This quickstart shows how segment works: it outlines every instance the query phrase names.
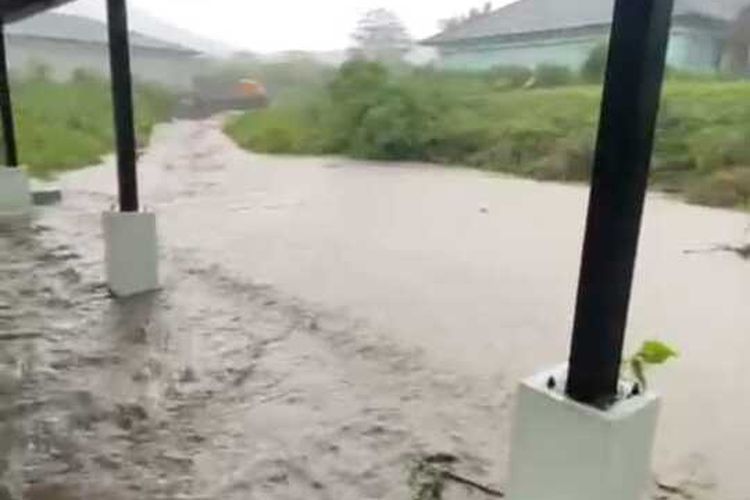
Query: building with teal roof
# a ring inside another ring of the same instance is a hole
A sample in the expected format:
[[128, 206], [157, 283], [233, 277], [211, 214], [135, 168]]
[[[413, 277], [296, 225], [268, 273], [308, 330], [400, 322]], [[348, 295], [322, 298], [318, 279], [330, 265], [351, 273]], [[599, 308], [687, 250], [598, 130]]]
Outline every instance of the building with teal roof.
[[[443, 68], [458, 70], [486, 70], [499, 66], [523, 66], [532, 68], [542, 64], [564, 65], [574, 69], [580, 68], [593, 48], [607, 39], [615, 0], [519, 0], [501, 8], [473, 16], [424, 41], [423, 44], [437, 48], [440, 55], [439, 63]], [[696, 72], [714, 72], [730, 64], [737, 70], [746, 71], [748, 66], [748, 23], [741, 20], [750, 17], [750, 0], [676, 0], [668, 54], [668, 65], [673, 68]]]

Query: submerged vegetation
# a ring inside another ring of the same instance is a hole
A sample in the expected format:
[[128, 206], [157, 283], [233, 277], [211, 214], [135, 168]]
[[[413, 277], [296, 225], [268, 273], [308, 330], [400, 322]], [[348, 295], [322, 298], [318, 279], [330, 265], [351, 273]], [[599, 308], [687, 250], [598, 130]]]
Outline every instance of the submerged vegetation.
[[[378, 63], [357, 60], [346, 63], [326, 82], [310, 86], [303, 98], [277, 100], [271, 108], [243, 115], [228, 122], [226, 130], [241, 146], [260, 152], [296, 154], [340, 154], [358, 158], [389, 160], [414, 160], [463, 165], [546, 180], [581, 181], [589, 177], [601, 92], [596, 75], [603, 66], [601, 47], [585, 65], [580, 76], [551, 65], [533, 71], [518, 67], [499, 68], [482, 74], [448, 72], [431, 69], [388, 68]], [[680, 193], [691, 202], [715, 206], [750, 207], [750, 82], [724, 80], [671, 73], [666, 84], [657, 133], [652, 181], [659, 189]]]
[[449, 483], [462, 487], [471, 495], [478, 492], [489, 498], [505, 498], [504, 493], [491, 487], [460, 475], [454, 472], [453, 467], [458, 463], [458, 458], [454, 455], [441, 453], [422, 456], [414, 460], [409, 471], [408, 482], [411, 493], [411, 500], [443, 500]]
[[[49, 177], [58, 172], [97, 163], [101, 157], [114, 149], [112, 106], [109, 82], [88, 72], [77, 71], [68, 82], [53, 81], [45, 71], [35, 71], [12, 81], [14, 112], [16, 118], [19, 159], [34, 177]], [[136, 83], [134, 93], [137, 137], [140, 145], [146, 142], [154, 125], [170, 117], [175, 101], [173, 95], [158, 87]]]

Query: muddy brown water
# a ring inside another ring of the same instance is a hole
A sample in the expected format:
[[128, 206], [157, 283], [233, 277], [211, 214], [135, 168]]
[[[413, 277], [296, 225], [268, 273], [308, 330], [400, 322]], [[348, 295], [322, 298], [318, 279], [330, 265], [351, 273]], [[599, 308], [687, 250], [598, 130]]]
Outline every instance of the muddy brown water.
[[[233, 146], [214, 121], [178, 122], [159, 128], [140, 170], [143, 203], [159, 215], [164, 288], [158, 293], [124, 301], [110, 300], [102, 283], [100, 213], [114, 203], [115, 176], [111, 166], [79, 171], [63, 177], [64, 203], [39, 213], [28, 230], [5, 230], [0, 237], [2, 281], [0, 294], [0, 368], [0, 497], [42, 500], [93, 499], [409, 499], [405, 476], [411, 459], [419, 453], [444, 452], [458, 456], [460, 473], [501, 489], [506, 481], [509, 421], [517, 379], [566, 358], [587, 195], [584, 187], [537, 183], [466, 170], [417, 165], [384, 165], [333, 158], [287, 158], [248, 154]], [[750, 499], [750, 481], [743, 470], [750, 442], [750, 377], [746, 376], [750, 344], [750, 263], [730, 252], [710, 250], [716, 246], [747, 243], [749, 219], [745, 214], [694, 207], [655, 194], [648, 199], [628, 334], [629, 350], [645, 338], [658, 337], [678, 347], [680, 361], [653, 374], [651, 383], [665, 398], [655, 457], [655, 477], [678, 492], [654, 491], [655, 498]], [[483, 498], [455, 488], [449, 498]]]

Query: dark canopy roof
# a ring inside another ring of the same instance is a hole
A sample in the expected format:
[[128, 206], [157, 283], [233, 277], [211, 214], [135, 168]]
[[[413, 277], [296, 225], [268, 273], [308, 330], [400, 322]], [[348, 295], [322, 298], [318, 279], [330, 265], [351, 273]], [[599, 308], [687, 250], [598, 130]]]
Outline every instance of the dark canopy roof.
[[[470, 19], [425, 41], [427, 45], [456, 42], [471, 39], [513, 35], [579, 28], [586, 26], [606, 25], [611, 22], [614, 0], [520, 0], [486, 14]], [[750, 5], [750, 0], [675, 0], [674, 17], [694, 15], [725, 21], [732, 21], [744, 6]]]
[[5, 23], [13, 22], [24, 18], [45, 10], [50, 9], [71, 1], [72, 0], [0, 0], [0, 15]]

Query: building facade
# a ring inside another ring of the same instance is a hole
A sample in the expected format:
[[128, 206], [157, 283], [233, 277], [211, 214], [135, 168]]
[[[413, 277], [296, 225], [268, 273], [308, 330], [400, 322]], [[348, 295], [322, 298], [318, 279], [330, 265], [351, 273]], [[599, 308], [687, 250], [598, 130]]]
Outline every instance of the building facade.
[[[109, 54], [107, 46], [108, 33], [105, 24], [83, 17], [53, 13], [44, 13], [10, 25], [6, 28], [8, 62], [11, 73], [21, 74], [39, 66], [47, 68], [52, 78], [60, 80], [68, 80], [76, 70], [81, 69], [109, 78]], [[200, 73], [203, 63], [199, 53], [190, 49], [142, 35], [131, 33], [131, 56], [132, 72], [135, 80], [158, 84], [177, 91], [192, 91], [194, 77]]]
[[[608, 39], [614, 0], [520, 0], [508, 6], [468, 20], [423, 42], [438, 49], [440, 55], [439, 64], [446, 69], [461, 70], [486, 70], [498, 66], [514, 65], [532, 68], [542, 64], [563, 65], [575, 70], [580, 68], [593, 48]], [[676, 0], [675, 11], [668, 53], [668, 66], [682, 70], [700, 72], [716, 71], [721, 67], [731, 29], [743, 8], [750, 4], [750, 0]]]

